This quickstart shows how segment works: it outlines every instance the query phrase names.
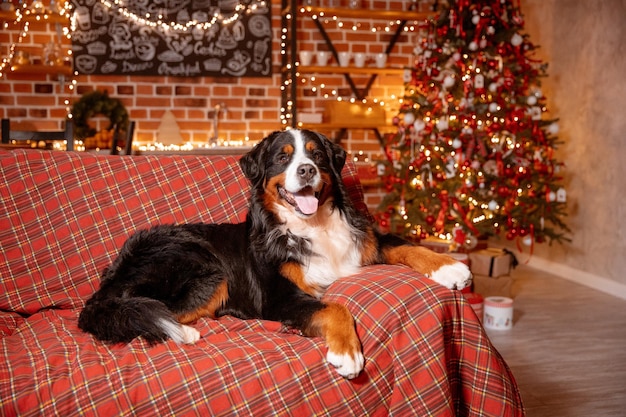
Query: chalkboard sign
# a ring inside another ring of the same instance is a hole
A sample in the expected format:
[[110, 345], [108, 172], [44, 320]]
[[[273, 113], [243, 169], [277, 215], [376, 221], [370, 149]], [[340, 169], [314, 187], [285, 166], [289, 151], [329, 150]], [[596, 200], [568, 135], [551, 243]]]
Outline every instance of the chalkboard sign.
[[253, 0], [131, 0], [116, 3], [97, 0], [71, 0], [74, 8], [72, 39], [74, 67], [80, 74], [103, 74], [130, 75], [258, 77], [271, 75], [271, 16], [270, 3]]

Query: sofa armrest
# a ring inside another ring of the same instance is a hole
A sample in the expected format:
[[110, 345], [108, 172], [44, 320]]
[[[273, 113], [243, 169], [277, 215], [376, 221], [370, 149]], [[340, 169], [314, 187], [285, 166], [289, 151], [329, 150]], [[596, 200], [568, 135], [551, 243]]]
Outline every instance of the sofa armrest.
[[354, 316], [366, 359], [365, 370], [356, 381], [372, 381], [374, 375], [383, 374], [381, 380], [391, 385], [378, 384], [381, 390], [389, 389], [388, 396], [397, 415], [492, 415], [521, 415], [522, 401], [512, 374], [497, 350], [493, 347], [475, 313], [460, 291], [450, 290], [403, 266], [376, 265], [363, 268], [358, 275], [341, 279], [330, 286], [324, 299], [346, 305]]

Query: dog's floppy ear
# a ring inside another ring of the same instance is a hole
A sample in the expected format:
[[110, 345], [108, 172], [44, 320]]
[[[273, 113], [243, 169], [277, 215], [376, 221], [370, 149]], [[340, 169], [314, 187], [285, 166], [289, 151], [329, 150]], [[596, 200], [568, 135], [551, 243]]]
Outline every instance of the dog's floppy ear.
[[268, 150], [273, 140], [280, 132], [276, 131], [267, 136], [250, 151], [241, 158], [239, 162], [241, 169], [248, 180], [254, 185], [260, 184], [264, 180], [265, 172], [265, 158]]
[[321, 134], [316, 132], [316, 133], [321, 140], [325, 148], [328, 157], [331, 162], [334, 172], [338, 178], [341, 178], [341, 173], [346, 161], [347, 154], [345, 150], [339, 145], [333, 142], [325, 136]]

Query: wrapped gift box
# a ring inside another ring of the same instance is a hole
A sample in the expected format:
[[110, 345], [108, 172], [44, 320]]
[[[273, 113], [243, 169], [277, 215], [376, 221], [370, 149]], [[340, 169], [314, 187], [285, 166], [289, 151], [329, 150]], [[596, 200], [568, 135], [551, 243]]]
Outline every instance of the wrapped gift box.
[[424, 239], [420, 240], [420, 245], [426, 247], [431, 250], [438, 253], [449, 253], [451, 250], [452, 241], [443, 239], [431, 236]]
[[473, 277], [473, 282], [474, 292], [484, 297], [498, 296], [507, 297], [512, 297], [512, 293], [513, 277], [506, 275], [495, 278], [482, 275], [474, 274]]
[[502, 249], [490, 248], [472, 252], [469, 254], [470, 260], [470, 268], [472, 273], [495, 278], [500, 276], [509, 274], [514, 261], [512, 254]]

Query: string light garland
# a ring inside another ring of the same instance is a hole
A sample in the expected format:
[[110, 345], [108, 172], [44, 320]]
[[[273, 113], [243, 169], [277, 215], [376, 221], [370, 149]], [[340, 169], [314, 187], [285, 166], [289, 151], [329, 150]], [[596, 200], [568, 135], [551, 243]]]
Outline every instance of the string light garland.
[[155, 13], [147, 12], [142, 16], [131, 10], [125, 6], [123, 0], [100, 0], [100, 3], [108, 9], [121, 15], [125, 18], [139, 25], [161, 30], [165, 32], [169, 31], [186, 32], [196, 28], [206, 30], [217, 24], [223, 24], [227, 25], [236, 21], [246, 14], [250, 14], [259, 9], [268, 7], [267, 1], [258, 1], [247, 4], [243, 3], [236, 4], [232, 14], [228, 15], [224, 15], [219, 8], [215, 8], [209, 16], [207, 21], [202, 22], [195, 19], [191, 19], [184, 23], [167, 21], [166, 10], [162, 9]]
[[[67, 2], [63, 2], [63, 6], [53, 10], [49, 10], [37, 3], [32, 3], [29, 9], [26, 3], [22, 3], [21, 8], [15, 9], [15, 18], [11, 23], [7, 21], [3, 25], [5, 29], [9, 29], [11, 25], [20, 26], [17, 41], [10, 44], [7, 56], [3, 58], [0, 64], [0, 78], [4, 77], [6, 72], [7, 68], [12, 72], [17, 70], [19, 66], [16, 63], [16, 53], [20, 46], [29, 34], [31, 22], [45, 22], [52, 24], [60, 25], [64, 21], [69, 21], [69, 17], [71, 13], [71, 5], [69, 1]], [[71, 42], [71, 32], [68, 25], [62, 25], [61, 30], [57, 29], [64, 38]], [[61, 58], [62, 61], [67, 61], [71, 62], [72, 56], [72, 52], [71, 48], [65, 48], [65, 58]], [[59, 79], [62, 91], [65, 86], [65, 74], [59, 74]], [[71, 93], [75, 88], [76, 82], [73, 78], [67, 86]], [[69, 97], [64, 100], [64, 104], [68, 113], [70, 112], [69, 105]], [[54, 7], [55, 3], [51, 2], [49, 7]]]
[[[381, 32], [388, 33], [395, 31], [397, 26], [404, 25], [402, 30], [406, 33], [415, 32], [424, 27], [426, 23], [422, 21], [415, 20], [411, 22], [404, 22], [401, 20], [390, 20], [382, 25], [376, 25], [373, 20], [370, 27], [364, 22], [353, 19], [344, 19], [335, 14], [322, 11], [314, 13], [307, 7], [302, 7], [297, 11], [301, 14], [308, 14], [311, 19], [319, 21], [326, 25], [334, 24], [338, 30], [357, 31], [368, 31], [372, 33], [377, 33]], [[329, 87], [324, 83], [317, 83], [316, 76], [305, 77], [300, 72], [296, 72], [296, 80], [287, 77], [283, 82], [280, 88], [284, 91], [289, 88], [293, 82], [297, 82], [302, 86], [307, 86], [314, 93], [325, 99], [333, 98], [339, 101], [349, 101], [353, 103], [357, 100], [352, 95], [346, 96], [341, 95], [337, 88]], [[293, 116], [293, 102], [289, 101], [286, 107], [281, 107], [281, 125], [290, 127]], [[287, 29], [283, 28], [281, 35], [281, 55], [287, 55], [288, 39]], [[383, 106], [389, 105], [384, 101], [380, 101], [376, 99], [370, 100], [366, 98], [362, 102], [367, 105], [372, 103]], [[287, 21], [291, 20], [293, 17], [289, 12], [285, 17]], [[292, 64], [287, 64], [286, 71], [290, 72], [292, 68]], [[300, 66], [300, 62], [295, 58], [294, 60], [296, 67]]]
[[553, 155], [557, 142], [558, 125], [555, 120], [543, 119], [545, 97], [540, 88], [540, 78], [546, 75], [545, 65], [531, 56], [534, 46], [521, 32], [524, 20], [517, 6], [506, 0], [481, 0], [476, 2], [454, 4], [440, 15], [451, 17], [433, 19], [431, 28], [421, 35], [414, 49], [415, 59], [413, 67], [405, 72], [405, 96], [394, 122], [398, 127], [397, 133], [387, 138], [382, 176], [388, 193], [377, 211], [378, 222], [383, 227], [416, 239], [436, 236], [451, 241], [454, 247], [472, 248], [479, 237], [501, 234], [509, 240], [516, 240], [519, 248], [547, 241], [567, 242], [569, 229], [561, 218], [565, 215], [566, 191], [562, 185], [559, 170], [562, 165]]
[[[53, 12], [44, 9], [43, 11], [26, 9], [26, 4], [22, 4], [22, 9], [15, 10], [15, 19], [12, 24], [17, 25], [23, 23], [23, 25], [19, 30], [18, 40], [10, 45], [8, 55], [4, 58], [0, 64], [0, 78], [4, 73], [4, 69], [12, 63], [15, 57], [16, 50], [29, 33], [31, 21], [42, 22], [51, 22], [53, 17], [58, 17], [62, 19], [68, 17], [71, 6], [66, 2], [63, 8], [57, 12]], [[71, 41], [71, 34], [67, 26], [63, 26], [62, 31], [65, 38]], [[4, 28], [8, 30], [10, 23], [5, 21]], [[69, 47], [66, 52], [69, 58], [71, 55], [71, 49]], [[16, 67], [11, 67], [12, 71]]]
[[[15, 10], [15, 17], [11, 22], [7, 21], [3, 25], [5, 29], [10, 29], [11, 25], [18, 26], [15, 30], [19, 32], [17, 40], [9, 45], [8, 54], [4, 57], [0, 63], [0, 78], [4, 77], [8, 69], [12, 72], [19, 70], [29, 72], [28, 63], [26, 65], [17, 63], [16, 54], [30, 33], [32, 23], [39, 23], [39, 22], [57, 25], [57, 33], [71, 43], [70, 17], [72, 13], [72, 7], [69, 1], [57, 3], [52, 1], [47, 9], [42, 4], [33, 2], [29, 7], [26, 3], [22, 3], [20, 8]], [[66, 75], [59, 72], [58, 77], [61, 93], [65, 90], [67, 84], [68, 96], [63, 101], [67, 115], [71, 118], [71, 102], [70, 97], [75, 91], [77, 82], [73, 76], [66, 84]], [[71, 48], [62, 48], [60, 43], [50, 43], [64, 50], [64, 57], [60, 57], [59, 61], [66, 62], [71, 62], [72, 58], [72, 52]], [[60, 64], [54, 61], [49, 72], [52, 74]], [[54, 144], [55, 149], [60, 149], [63, 145], [56, 141]], [[77, 143], [77, 149], [80, 149], [80, 143]], [[67, 21], [67, 25], [62, 23]], [[74, 77], [77, 74], [73, 72]]]

